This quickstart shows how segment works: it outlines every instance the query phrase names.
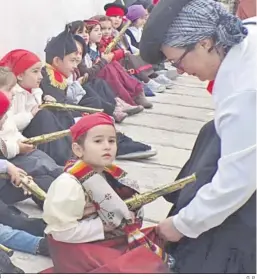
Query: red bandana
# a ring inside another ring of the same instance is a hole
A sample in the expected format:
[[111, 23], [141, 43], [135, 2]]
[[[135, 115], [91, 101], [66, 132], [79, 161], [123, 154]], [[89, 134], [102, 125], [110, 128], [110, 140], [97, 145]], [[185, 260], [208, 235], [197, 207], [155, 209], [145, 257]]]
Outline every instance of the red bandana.
[[75, 141], [81, 136], [85, 134], [87, 131], [96, 126], [103, 125], [110, 125], [114, 127], [114, 124], [112, 118], [108, 115], [104, 113], [94, 113], [96, 114], [86, 115], [80, 119], [77, 123], [70, 128], [71, 133], [72, 137], [72, 140]]
[[84, 20], [84, 23], [88, 26], [93, 26], [100, 25], [100, 22], [98, 20], [90, 19], [88, 20]]
[[7, 97], [3, 92], [0, 92], [0, 118], [1, 118], [5, 115], [9, 108], [11, 104], [9, 99]]
[[21, 49], [17, 49], [8, 53], [2, 58], [0, 62], [0, 66], [10, 68], [13, 73], [17, 76], [22, 73], [23, 73], [28, 69], [40, 61], [39, 57], [33, 53], [29, 51]]
[[121, 17], [125, 16], [125, 12], [124, 9], [123, 9], [119, 7], [111, 7], [107, 9], [106, 12], [106, 16], [112, 17], [113, 16], [121, 16]]

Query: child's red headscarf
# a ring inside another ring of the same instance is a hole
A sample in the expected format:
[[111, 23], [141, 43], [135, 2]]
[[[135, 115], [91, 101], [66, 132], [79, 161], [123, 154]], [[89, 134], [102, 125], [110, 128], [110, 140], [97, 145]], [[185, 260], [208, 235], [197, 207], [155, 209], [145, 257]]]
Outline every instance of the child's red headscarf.
[[5, 115], [9, 108], [11, 103], [10, 101], [4, 93], [0, 91], [0, 118], [1, 118]]
[[10, 68], [11, 71], [17, 76], [22, 73], [23, 73], [32, 66], [40, 61], [39, 57], [33, 53], [29, 51], [21, 49], [16, 49], [6, 54], [0, 61], [0, 66]]
[[72, 140], [75, 141], [81, 136], [85, 134], [87, 131], [96, 126], [103, 125], [110, 125], [114, 127], [114, 123], [111, 117], [108, 115], [104, 113], [94, 113], [96, 114], [86, 115], [80, 119], [77, 123], [70, 128], [71, 133], [72, 137]]

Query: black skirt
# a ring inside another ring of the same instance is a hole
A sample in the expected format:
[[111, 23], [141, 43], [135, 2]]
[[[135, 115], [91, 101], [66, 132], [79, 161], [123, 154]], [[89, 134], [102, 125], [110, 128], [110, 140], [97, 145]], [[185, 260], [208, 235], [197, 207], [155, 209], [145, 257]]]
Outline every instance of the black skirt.
[[[175, 272], [180, 273], [198, 274], [201, 273], [243, 273], [252, 274], [256, 273], [256, 197], [255, 193], [244, 206], [224, 221], [221, 225], [206, 232], [205, 232], [196, 239], [192, 239], [185, 237], [179, 242], [175, 244], [170, 242], [167, 246], [167, 251], [175, 257], [176, 261], [176, 265]], [[183, 208], [188, 205], [202, 186], [211, 181], [218, 168], [218, 161], [220, 157], [221, 144], [215, 129], [214, 122], [212, 121], [204, 126], [200, 132], [197, 139], [190, 158], [179, 174], [178, 179], [188, 176], [195, 172], [197, 173], [197, 181], [188, 185], [178, 193], [171, 194], [166, 196], [166, 200], [175, 204], [168, 216], [174, 216]]]

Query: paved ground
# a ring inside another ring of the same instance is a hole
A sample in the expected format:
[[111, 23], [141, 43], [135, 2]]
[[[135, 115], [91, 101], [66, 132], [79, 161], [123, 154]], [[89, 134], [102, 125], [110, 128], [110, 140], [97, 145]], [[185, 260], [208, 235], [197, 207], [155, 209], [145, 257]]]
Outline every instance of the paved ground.
[[[119, 165], [126, 170], [137, 179], [144, 190], [154, 189], [153, 188], [173, 181], [190, 154], [192, 148], [197, 135], [201, 127], [209, 120], [213, 119], [213, 107], [211, 97], [205, 92], [206, 85], [191, 77], [184, 76], [178, 78], [175, 82], [174, 88], [150, 99], [154, 102], [154, 108], [141, 114], [126, 119], [123, 124], [118, 127], [121, 131], [137, 140], [153, 145], [158, 151], [158, 155], [152, 159], [139, 162], [134, 162], [120, 161]], [[26, 254], [16, 252], [12, 258], [15, 264], [29, 273], [35, 273], [51, 266], [51, 260], [40, 256], [33, 256]], [[145, 208], [145, 226], [152, 225], [165, 218], [172, 205], [166, 202], [163, 198], [160, 198]], [[22, 209], [28, 212], [34, 216], [39, 216], [40, 214], [31, 202], [27, 202], [21, 205]]]

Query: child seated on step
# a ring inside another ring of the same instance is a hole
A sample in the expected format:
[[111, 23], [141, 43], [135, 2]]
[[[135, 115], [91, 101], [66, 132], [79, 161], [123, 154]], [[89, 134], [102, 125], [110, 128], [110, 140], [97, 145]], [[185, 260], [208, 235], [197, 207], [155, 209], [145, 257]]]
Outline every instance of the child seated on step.
[[91, 115], [86, 115], [71, 128], [71, 132], [73, 141], [72, 148], [75, 158], [67, 164], [64, 174], [55, 180], [52, 184], [45, 200], [43, 217], [47, 225], [45, 232], [48, 236], [50, 253], [54, 264], [53, 272], [58, 273], [162, 273], [168, 271], [166, 253], [162, 250], [164, 243], [156, 237], [153, 227], [141, 231], [142, 219], [142, 209], [130, 211], [124, 201], [139, 192], [138, 184], [127, 177], [127, 173], [113, 164], [117, 150], [116, 133], [113, 121], [106, 113], [96, 113]]
[[[81, 76], [79, 71], [80, 70], [76, 69], [73, 74], [68, 80], [69, 85], [67, 91], [67, 98], [76, 104], [102, 109], [109, 115], [114, 117], [114, 118], [117, 123], [121, 123], [128, 115], [126, 112], [122, 111], [121, 107], [117, 105], [113, 92], [103, 80], [99, 80], [95, 82], [93, 86], [88, 80], [88, 74]], [[74, 35], [78, 50], [77, 55], [77, 65], [81, 64], [86, 54], [86, 45], [84, 39], [78, 35]], [[98, 90], [94, 90], [95, 87]]]
[[[47, 192], [48, 189], [52, 181], [60, 175], [63, 171], [48, 155], [41, 151], [36, 149], [33, 145], [24, 143], [25, 138], [18, 130], [16, 126], [11, 112], [8, 111], [11, 105], [12, 92], [6, 91], [8, 87], [12, 89], [9, 85], [10, 80], [6, 79], [6, 85], [4, 88], [5, 91], [0, 91], [0, 159], [7, 159], [16, 166], [22, 169], [30, 176], [32, 176], [37, 185]], [[19, 188], [13, 187], [11, 181], [4, 179], [0, 179], [0, 196], [2, 201], [6, 204], [10, 205], [28, 198], [31, 196], [25, 195], [23, 190]], [[42, 209], [42, 201], [33, 196], [32, 198]], [[0, 79], [1, 81], [1, 74]]]
[[[1, 65], [9, 68], [0, 68], [1, 74], [8, 76], [14, 80], [15, 84], [12, 90], [13, 96], [11, 109], [16, 125], [21, 133], [27, 138], [38, 136], [45, 134], [52, 133], [66, 129], [67, 116], [67, 112], [54, 112], [50, 110], [40, 108], [43, 102], [55, 102], [56, 99], [46, 94], [44, 96], [42, 90], [39, 86], [42, 79], [42, 63], [37, 55], [27, 50], [17, 49], [8, 53], [1, 59], [0, 64]], [[40, 144], [38, 148], [48, 154], [59, 165], [64, 165], [66, 161], [70, 159], [71, 153], [71, 140], [67, 137], [62, 138], [48, 143]]]

